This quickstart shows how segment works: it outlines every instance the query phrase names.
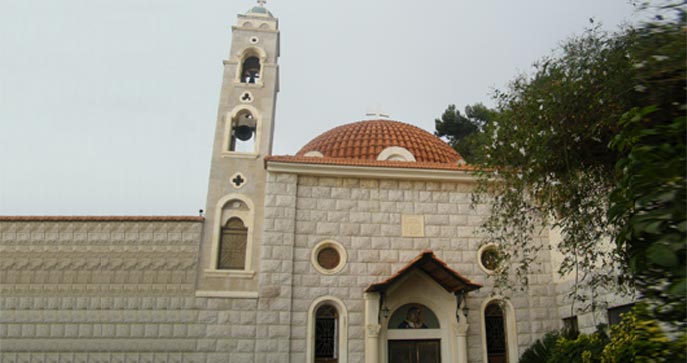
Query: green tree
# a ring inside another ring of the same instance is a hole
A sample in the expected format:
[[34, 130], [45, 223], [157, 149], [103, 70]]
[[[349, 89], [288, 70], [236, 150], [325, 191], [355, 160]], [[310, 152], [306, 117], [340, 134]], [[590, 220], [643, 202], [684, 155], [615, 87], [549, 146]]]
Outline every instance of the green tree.
[[486, 142], [487, 138], [483, 131], [486, 125], [495, 118], [496, 112], [480, 103], [465, 106], [465, 116], [457, 109], [455, 105], [449, 105], [442, 115], [440, 119], [435, 119], [435, 135], [441, 137], [446, 137], [449, 143], [468, 163], [473, 164], [479, 162], [478, 157], [482, 154], [480, 150]]
[[[628, 292], [635, 284], [642, 296], [664, 310], [658, 318], [684, 326], [686, 309], [685, 288], [685, 226], [685, 81], [686, 77], [685, 12], [681, 6], [667, 6], [679, 15], [609, 34], [593, 29], [564, 43], [559, 53], [537, 62], [534, 76], [519, 75], [505, 91], [496, 91], [498, 119], [483, 125], [488, 140], [475, 159], [483, 166], [476, 201], [488, 198], [492, 205], [491, 214], [483, 226], [492, 241], [500, 243], [504, 258], [517, 263], [516, 274], [510, 274], [507, 268], [501, 268], [498, 282], [503, 286], [514, 277], [525, 283], [539, 251], [548, 246], [543, 239], [531, 238], [547, 227], [558, 227], [562, 233], [562, 241], [557, 247], [564, 257], [560, 274], [574, 273], [578, 282], [570, 295], [592, 309], [598, 302], [597, 293], [606, 290]], [[498, 183], [486, 183], [497, 173]]]

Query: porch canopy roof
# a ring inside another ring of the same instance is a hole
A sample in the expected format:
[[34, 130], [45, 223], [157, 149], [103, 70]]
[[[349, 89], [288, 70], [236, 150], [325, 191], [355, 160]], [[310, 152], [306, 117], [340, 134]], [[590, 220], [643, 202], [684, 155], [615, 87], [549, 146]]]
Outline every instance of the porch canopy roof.
[[433, 251], [428, 249], [424, 251], [403, 268], [387, 279], [381, 282], [370, 285], [364, 292], [383, 292], [412, 271], [418, 269], [425, 273], [450, 293], [456, 293], [460, 291], [467, 292], [476, 290], [482, 287], [482, 285], [471, 281], [456, 271], [450, 268], [446, 263], [439, 259], [434, 255]]

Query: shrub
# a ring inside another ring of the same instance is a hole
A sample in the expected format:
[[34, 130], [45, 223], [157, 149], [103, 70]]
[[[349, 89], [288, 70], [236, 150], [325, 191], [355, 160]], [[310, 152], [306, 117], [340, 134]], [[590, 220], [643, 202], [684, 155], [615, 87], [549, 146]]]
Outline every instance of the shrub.
[[554, 347], [546, 362], [551, 363], [558, 363], [562, 362], [571, 363], [601, 363], [600, 357], [604, 348], [609, 341], [608, 337], [605, 333], [602, 328], [598, 328], [596, 333], [590, 334], [580, 334], [574, 339], [563, 337], [558, 338]]
[[529, 347], [524, 351], [519, 360], [518, 363], [539, 363], [546, 362], [550, 356], [553, 349], [560, 335], [558, 331], [554, 332], [549, 332], [541, 338], [537, 340]]
[[687, 358], [685, 352], [687, 348], [687, 334], [683, 333], [676, 339], [672, 340], [663, 332], [655, 320], [645, 318], [647, 310], [643, 305], [637, 305], [632, 311], [623, 315], [620, 323], [611, 327], [611, 339], [609, 343], [603, 350], [601, 357], [601, 363], [619, 363], [632, 362], [643, 363], [666, 362], [685, 362]]

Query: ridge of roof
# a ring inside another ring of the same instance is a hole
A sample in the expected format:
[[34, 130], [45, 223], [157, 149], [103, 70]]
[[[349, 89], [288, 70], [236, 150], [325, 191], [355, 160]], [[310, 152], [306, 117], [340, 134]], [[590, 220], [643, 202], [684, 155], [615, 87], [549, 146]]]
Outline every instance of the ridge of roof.
[[17, 222], [22, 221], [56, 221], [54, 222], [71, 221], [98, 222], [138, 221], [165, 222], [200, 222], [204, 221], [204, 217], [200, 216], [73, 216], [64, 216], [30, 215], [22, 216], [18, 215], [10, 216], [6, 216], [0, 215], [0, 222], [9, 221]]

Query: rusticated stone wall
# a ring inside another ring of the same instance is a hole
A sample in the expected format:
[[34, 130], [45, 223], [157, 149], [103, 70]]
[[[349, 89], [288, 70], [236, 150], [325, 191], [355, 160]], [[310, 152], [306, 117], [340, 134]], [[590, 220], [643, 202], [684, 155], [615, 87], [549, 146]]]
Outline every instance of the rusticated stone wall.
[[[484, 286], [481, 290], [470, 294], [468, 301], [469, 308], [468, 353], [470, 362], [482, 362], [481, 304], [492, 294], [491, 282], [477, 264], [477, 252], [484, 239], [477, 228], [488, 212], [487, 206], [470, 207], [471, 184], [462, 182], [431, 182], [300, 176], [273, 173], [269, 175], [265, 212], [265, 238], [262, 249], [260, 318], [264, 322], [257, 335], [280, 354], [290, 352], [290, 362], [304, 362], [307, 333], [308, 309], [315, 299], [324, 296], [333, 296], [342, 300], [347, 308], [348, 322], [348, 362], [355, 363], [364, 362], [364, 312], [363, 291], [372, 283], [383, 281], [402, 268], [425, 249], [431, 249], [452, 268]], [[515, 292], [508, 297], [514, 309], [520, 353], [534, 340], [549, 331], [560, 327], [555, 286], [552, 281], [548, 250], [542, 253], [541, 264], [530, 277], [531, 287], [525, 292]], [[333, 275], [324, 275], [317, 271], [311, 260], [312, 249], [322, 240], [336, 240], [346, 249], [348, 260], [343, 270]], [[424, 237], [405, 237], [402, 230], [403, 215], [421, 216], [424, 223]], [[288, 362], [287, 357], [274, 355], [275, 361]], [[532, 238], [545, 239], [546, 235]]]
[[254, 361], [256, 301], [252, 299], [211, 299], [194, 297], [197, 258], [202, 222], [200, 217], [0, 217], [0, 362], [195, 362]]

